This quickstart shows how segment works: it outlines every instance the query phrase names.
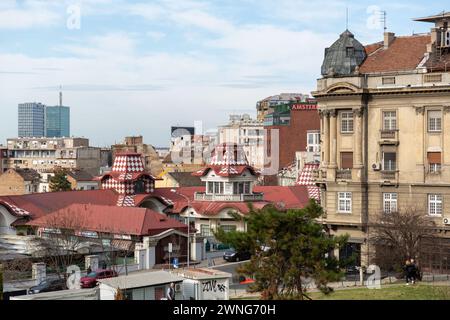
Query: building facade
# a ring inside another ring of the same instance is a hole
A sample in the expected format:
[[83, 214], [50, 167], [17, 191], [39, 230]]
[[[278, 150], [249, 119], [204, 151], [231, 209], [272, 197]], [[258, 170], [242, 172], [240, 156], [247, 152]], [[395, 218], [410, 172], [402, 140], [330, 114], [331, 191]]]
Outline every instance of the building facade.
[[258, 120], [253, 119], [247, 114], [242, 115], [230, 115], [229, 123], [226, 125], [219, 126], [218, 130], [219, 138], [219, 144], [228, 143], [241, 145], [243, 147], [248, 164], [260, 170], [264, 168], [264, 152], [265, 134], [263, 124], [263, 122]]
[[24, 103], [18, 105], [18, 137], [45, 137], [45, 106], [40, 103]]
[[256, 106], [257, 110], [257, 119], [260, 121], [264, 121], [265, 116], [273, 112], [275, 106], [296, 102], [300, 102], [304, 100], [305, 96], [300, 93], [283, 93], [268, 97], [262, 100], [257, 102]]
[[112, 159], [115, 159], [116, 154], [129, 152], [133, 153], [137, 153], [141, 154], [145, 170], [150, 172], [156, 176], [160, 174], [163, 170], [163, 165], [161, 161], [157, 152], [153, 146], [148, 144], [144, 144], [143, 137], [141, 136], [130, 136], [125, 138], [123, 143], [114, 145], [111, 147], [112, 153]]
[[34, 169], [40, 173], [46, 173], [53, 172], [55, 168], [70, 169], [83, 169], [94, 175], [98, 175], [100, 166], [100, 148], [89, 147], [89, 140], [85, 138], [12, 138], [7, 140], [8, 156], [8, 168]]
[[[450, 215], [450, 141], [448, 134], [450, 130], [450, 74], [444, 67], [446, 59], [450, 61], [449, 44], [445, 42], [450, 14], [445, 14], [418, 20], [436, 23], [429, 34], [399, 37], [392, 33], [385, 33], [384, 41], [363, 47], [347, 29], [333, 45], [325, 50], [325, 58], [322, 67], [322, 78], [318, 80], [317, 89], [313, 94], [318, 100], [321, 125], [321, 162], [316, 181], [322, 188], [322, 204], [327, 212], [324, 221], [335, 234], [349, 234], [353, 248], [360, 254], [362, 264], [367, 266], [373, 256], [375, 248], [370, 245], [370, 224], [378, 215], [412, 207], [421, 211], [436, 223], [440, 235], [444, 238], [450, 238], [450, 226], [445, 221]], [[449, 248], [446, 258], [439, 257], [440, 268], [448, 259]]]
[[48, 137], [70, 137], [70, 107], [64, 106], [47, 106], [45, 109], [46, 118], [45, 116], [45, 131], [46, 129], [45, 136]]
[[268, 185], [282, 184], [283, 183], [277, 176], [283, 176], [285, 172], [294, 172], [290, 169], [296, 169], [298, 172], [302, 170], [302, 163], [318, 161], [320, 158], [320, 118], [319, 118], [317, 101], [305, 97], [304, 101], [275, 106], [273, 112], [265, 116], [265, 123], [264, 127], [267, 137], [267, 149], [271, 152], [265, 152], [265, 169], [264, 183]]

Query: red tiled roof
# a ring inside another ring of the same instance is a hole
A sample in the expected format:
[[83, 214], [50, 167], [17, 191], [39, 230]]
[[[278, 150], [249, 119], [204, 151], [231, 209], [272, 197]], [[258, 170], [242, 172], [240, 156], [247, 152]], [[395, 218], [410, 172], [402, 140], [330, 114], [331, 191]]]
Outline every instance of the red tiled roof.
[[11, 205], [17, 207], [30, 213], [31, 217], [34, 219], [41, 217], [47, 214], [63, 208], [75, 203], [82, 204], [113, 205], [115, 205], [117, 201], [118, 195], [115, 191], [109, 190], [90, 190], [86, 191], [75, 191], [61, 192], [39, 193], [16, 196], [0, 196], [0, 204], [5, 202]]
[[380, 42], [376, 43], [365, 46], [365, 49], [366, 55], [370, 55], [371, 54], [377, 50], [384, 46], [383, 42]]
[[414, 36], [396, 37], [387, 49], [376, 50], [377, 43], [366, 47], [366, 51], [371, 52], [359, 68], [360, 73], [373, 73], [384, 72], [407, 71], [416, 69], [427, 51], [427, 46], [431, 41], [431, 35], [412, 35]]
[[170, 229], [174, 229], [183, 232], [187, 233], [187, 225], [149, 209], [145, 208], [140, 208], [109, 206], [79, 204], [73, 204], [71, 205], [28, 223], [30, 225], [40, 227], [62, 228], [75, 229], [79, 231], [90, 231], [141, 236], [156, 235]]
[[[255, 186], [254, 192], [263, 193], [263, 201], [259, 201], [251, 202], [256, 209], [260, 209], [267, 205], [272, 204], [278, 207], [286, 209], [303, 208], [308, 204], [309, 200], [308, 186], [291, 186], [287, 187], [281, 186]], [[212, 215], [217, 214], [225, 208], [233, 208], [245, 214], [249, 212], [248, 203], [244, 202], [223, 202], [217, 201], [213, 202], [205, 201], [195, 201], [194, 196], [195, 192], [205, 192], [205, 187], [193, 187], [189, 188], [177, 188], [176, 191], [178, 194], [171, 192], [165, 196], [174, 202], [173, 213], [179, 213], [189, 205], [202, 214]], [[161, 192], [161, 189], [156, 189], [155, 191]], [[183, 196], [188, 197], [189, 202]], [[171, 198], [171, 196], [175, 196], [177, 198]]]

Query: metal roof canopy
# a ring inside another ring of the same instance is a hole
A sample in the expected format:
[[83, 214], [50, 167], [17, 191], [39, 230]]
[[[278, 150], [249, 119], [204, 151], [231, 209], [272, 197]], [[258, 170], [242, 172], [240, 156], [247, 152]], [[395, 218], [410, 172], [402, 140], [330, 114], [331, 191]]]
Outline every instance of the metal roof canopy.
[[98, 280], [99, 283], [106, 285], [110, 287], [124, 289], [132, 289], [162, 285], [173, 283], [177, 283], [182, 282], [184, 278], [175, 275], [167, 271], [145, 271], [141, 272], [132, 273], [128, 275], [123, 275], [118, 277]]

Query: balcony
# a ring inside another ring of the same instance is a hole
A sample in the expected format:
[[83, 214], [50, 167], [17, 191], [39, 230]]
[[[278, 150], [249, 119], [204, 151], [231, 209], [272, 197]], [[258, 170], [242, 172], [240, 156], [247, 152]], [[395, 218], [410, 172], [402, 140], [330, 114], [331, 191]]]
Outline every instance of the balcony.
[[380, 130], [380, 144], [389, 144], [398, 145], [398, 130]]
[[382, 185], [389, 185], [398, 184], [398, 171], [381, 171], [381, 175]]
[[341, 180], [352, 180], [352, 170], [350, 169], [339, 169], [337, 170], [336, 171], [336, 179]]
[[201, 192], [196, 192], [194, 198], [195, 201], [212, 201], [233, 202], [256, 201], [262, 201], [263, 199], [263, 194], [261, 193], [247, 194], [208, 194]]

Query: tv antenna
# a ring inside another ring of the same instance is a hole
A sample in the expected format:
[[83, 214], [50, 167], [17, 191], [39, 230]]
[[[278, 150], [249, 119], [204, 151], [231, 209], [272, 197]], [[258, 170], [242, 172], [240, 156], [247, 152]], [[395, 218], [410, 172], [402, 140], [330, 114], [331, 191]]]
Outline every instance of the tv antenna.
[[379, 12], [380, 14], [380, 22], [383, 23], [384, 32], [388, 31], [387, 30], [387, 12], [384, 10], [383, 10]]

